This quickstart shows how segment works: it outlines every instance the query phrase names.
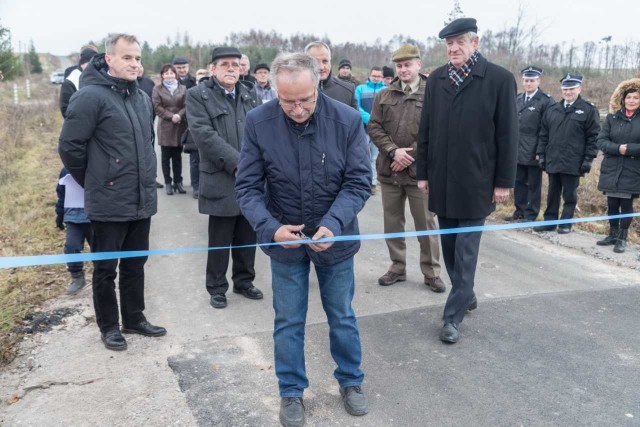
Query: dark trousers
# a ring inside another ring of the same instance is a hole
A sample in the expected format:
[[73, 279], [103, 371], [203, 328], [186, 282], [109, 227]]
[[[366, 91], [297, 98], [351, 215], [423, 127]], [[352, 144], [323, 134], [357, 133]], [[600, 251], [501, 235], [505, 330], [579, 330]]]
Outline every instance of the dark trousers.
[[[92, 235], [90, 223], [78, 223], [66, 222], [66, 238], [64, 248], [64, 254], [72, 254], [81, 253], [84, 247], [85, 240], [91, 247], [91, 237]], [[78, 273], [83, 271], [83, 262], [69, 262], [67, 265], [67, 270], [71, 273]]]
[[[123, 326], [133, 325], [145, 319], [143, 314], [144, 306], [144, 266], [148, 257], [136, 257], [98, 261], [94, 261], [93, 288], [93, 297], [96, 320], [102, 333], [119, 326], [118, 307], [115, 290], [116, 267], [119, 271], [120, 310]], [[149, 249], [150, 218], [141, 220], [126, 222], [100, 222], [92, 221], [91, 226], [93, 235], [91, 247], [93, 252], [136, 251]]]
[[533, 166], [522, 165], [518, 164], [515, 183], [514, 194], [516, 210], [514, 214], [515, 217], [521, 217], [528, 221], [536, 221], [540, 210], [541, 199], [542, 171], [537, 165]]
[[199, 151], [195, 151], [190, 153], [190, 171], [191, 185], [194, 191], [199, 191], [199, 164], [200, 162]]
[[[563, 210], [560, 219], [569, 219], [573, 218], [575, 209], [577, 202], [577, 191], [580, 177], [578, 176], [557, 173], [555, 174], [548, 174], [549, 180], [549, 185], [547, 199], [547, 206], [544, 215], [544, 220], [558, 220], [560, 204], [560, 200], [561, 194], [563, 201]], [[565, 224], [564, 227], [571, 227], [571, 224]]]
[[[232, 262], [232, 279], [234, 288], [239, 290], [249, 288], [255, 278], [255, 271], [254, 267], [256, 247], [247, 248], [223, 249], [208, 252], [206, 271], [206, 288], [210, 295], [227, 293], [229, 285], [226, 277], [229, 261], [229, 253], [231, 252]], [[256, 245], [256, 235], [253, 229], [243, 215], [228, 217], [209, 216], [208, 235], [208, 247], [214, 247]]]
[[[608, 215], [613, 215], [628, 214], [633, 213], [633, 204], [634, 198], [628, 198], [628, 199], [613, 197], [607, 197], [608, 207]], [[609, 220], [610, 226], [613, 228], [629, 229], [630, 225], [632, 221], [633, 217], [621, 218], [623, 219], [618, 218]]]
[[[442, 253], [446, 268], [452, 284], [452, 288], [448, 296], [444, 310], [443, 319], [444, 323], [461, 323], [465, 313], [474, 296], [474, 282], [482, 231], [474, 232], [451, 234], [441, 234]], [[437, 217], [441, 230], [462, 227], [484, 226], [485, 219], [461, 219]]]
[[161, 157], [162, 167], [165, 183], [166, 184], [171, 184], [172, 180], [171, 175], [171, 168], [173, 171], [173, 183], [182, 183], [182, 162], [181, 157], [182, 147], [169, 147], [161, 146]]

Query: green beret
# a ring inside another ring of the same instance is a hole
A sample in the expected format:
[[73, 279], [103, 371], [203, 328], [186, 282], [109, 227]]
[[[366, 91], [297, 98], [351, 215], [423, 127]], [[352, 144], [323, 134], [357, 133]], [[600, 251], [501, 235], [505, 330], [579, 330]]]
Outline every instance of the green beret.
[[418, 47], [412, 45], [406, 44], [397, 49], [392, 55], [392, 61], [395, 62], [402, 61], [415, 58], [420, 59], [420, 52]]

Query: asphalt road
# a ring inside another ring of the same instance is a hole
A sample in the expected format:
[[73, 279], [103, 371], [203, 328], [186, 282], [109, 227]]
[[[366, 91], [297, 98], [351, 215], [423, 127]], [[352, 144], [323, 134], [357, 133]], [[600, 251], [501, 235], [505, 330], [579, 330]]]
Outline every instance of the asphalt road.
[[[365, 241], [356, 259], [356, 293], [354, 304], [360, 327], [364, 354], [365, 386], [372, 407], [369, 415], [358, 418], [348, 416], [341, 407], [328, 346], [326, 319], [320, 304], [315, 276], [311, 285], [306, 344], [307, 369], [311, 384], [305, 395], [309, 426], [526, 425], [638, 425], [640, 417], [640, 314], [640, 273], [592, 251], [594, 236], [581, 233], [545, 239], [526, 231], [488, 232], [483, 237], [476, 281], [479, 308], [461, 324], [461, 341], [452, 347], [442, 344], [437, 337], [446, 294], [434, 294], [422, 284], [415, 238], [408, 241], [408, 281], [386, 288], [375, 284], [389, 265], [386, 245], [381, 241]], [[19, 358], [0, 375], [1, 425], [173, 425], [276, 426], [279, 400], [273, 367], [270, 274], [268, 258], [258, 251], [255, 284], [266, 294], [263, 301], [252, 301], [229, 292], [229, 306], [222, 310], [212, 309], [204, 286], [205, 252], [150, 257], [146, 271], [146, 314], [150, 321], [168, 327], [168, 336], [158, 339], [128, 336], [129, 349], [121, 354], [105, 350], [100, 342], [91, 307], [91, 289], [84, 289], [79, 296], [62, 298], [47, 307], [73, 306], [81, 310], [56, 330], [26, 339]], [[169, 196], [159, 189], [159, 212], [152, 221], [151, 248], [205, 247], [207, 242], [207, 216], [200, 215], [190, 194]], [[381, 199], [375, 194], [359, 216], [362, 233], [382, 233]], [[630, 248], [625, 264], [637, 267], [636, 248]], [[188, 186], [188, 161], [185, 155], [185, 181]]]

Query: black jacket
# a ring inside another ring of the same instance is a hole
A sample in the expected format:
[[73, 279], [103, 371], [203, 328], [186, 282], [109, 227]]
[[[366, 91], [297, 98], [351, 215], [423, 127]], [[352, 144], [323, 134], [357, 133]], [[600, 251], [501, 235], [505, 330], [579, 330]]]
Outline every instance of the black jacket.
[[564, 106], [564, 99], [549, 107], [543, 117], [537, 153], [545, 156], [547, 173], [561, 173], [570, 175], [579, 176], [581, 163], [586, 160], [592, 160], [597, 154], [597, 148], [596, 141], [600, 130], [599, 113], [596, 107], [579, 96], [573, 104], [565, 111]]
[[331, 72], [326, 80], [320, 80], [318, 90], [331, 98], [350, 106], [359, 111], [356, 98], [355, 97], [355, 86], [352, 84], [333, 77]]
[[187, 92], [186, 107], [190, 133], [199, 151], [200, 157], [200, 180], [198, 205], [200, 213], [217, 216], [236, 216], [242, 214], [234, 196], [235, 174], [239, 160], [246, 114], [260, 103], [251, 82], [237, 82], [235, 87], [236, 99], [232, 101], [225, 96], [225, 91], [214, 77], [202, 82]]
[[[640, 194], [640, 114], [636, 113], [631, 119], [627, 118], [623, 112], [619, 111], [614, 114], [609, 114], [604, 123], [597, 140], [597, 146], [605, 154], [601, 166], [598, 190], [605, 192], [618, 192], [634, 194]], [[620, 155], [619, 146], [627, 143], [627, 150], [625, 155]]]
[[450, 83], [446, 65], [435, 70], [428, 78], [421, 116], [416, 169], [417, 180], [429, 180], [429, 210], [443, 217], [462, 219], [479, 219], [487, 216], [496, 208], [492, 200], [494, 188], [512, 188], [515, 182], [518, 135], [518, 126], [516, 106], [516, 85], [513, 75], [503, 68], [488, 61], [482, 55], [457, 92]]
[[67, 76], [66, 75], [61, 87], [59, 99], [59, 105], [61, 113], [64, 119], [66, 116], [66, 111], [68, 107], [71, 97], [79, 88], [79, 82], [82, 71], [80, 67], [74, 67]]
[[153, 112], [151, 101], [138, 87], [136, 81], [129, 81], [113, 78], [107, 74], [108, 67], [102, 53], [93, 58], [81, 76], [81, 89], [72, 96], [60, 136], [58, 150], [64, 165], [72, 176], [85, 190], [85, 211], [88, 218], [93, 221], [122, 222], [149, 218], [157, 212], [156, 167], [156, 157], [153, 148]]
[[187, 90], [197, 85], [197, 82], [195, 78], [189, 74], [188, 73], [184, 79], [182, 79], [178, 78], [179, 83], [185, 85], [187, 89]]
[[537, 166], [536, 153], [542, 118], [549, 106], [554, 104], [555, 102], [551, 96], [544, 93], [540, 87], [531, 100], [525, 104], [525, 93], [518, 94], [516, 102], [518, 112], [519, 130], [518, 164], [529, 166]]
[[137, 78], [138, 86], [142, 91], [148, 95], [151, 100], [152, 96], [153, 90], [155, 83], [150, 78], [143, 76], [144, 77], [139, 77]]

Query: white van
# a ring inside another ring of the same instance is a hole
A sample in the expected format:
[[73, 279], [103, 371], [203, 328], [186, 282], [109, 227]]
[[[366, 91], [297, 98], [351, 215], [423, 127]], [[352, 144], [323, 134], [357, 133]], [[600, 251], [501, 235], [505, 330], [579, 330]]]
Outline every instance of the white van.
[[51, 73], [50, 78], [50, 82], [53, 84], [62, 84], [64, 81], [64, 72], [62, 71], [59, 71]]

